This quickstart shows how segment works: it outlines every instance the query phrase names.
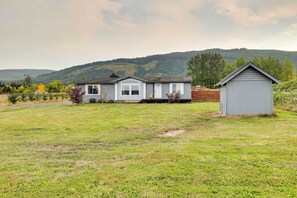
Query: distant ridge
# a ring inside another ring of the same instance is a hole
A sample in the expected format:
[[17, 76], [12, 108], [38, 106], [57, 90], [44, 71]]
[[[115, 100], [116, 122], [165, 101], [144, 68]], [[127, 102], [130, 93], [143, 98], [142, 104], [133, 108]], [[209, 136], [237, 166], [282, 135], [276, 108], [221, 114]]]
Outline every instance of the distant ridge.
[[256, 50], [243, 48], [226, 50], [216, 48], [218, 49], [211, 49], [199, 51], [175, 52], [166, 54], [154, 55], [137, 58], [123, 58], [106, 61], [100, 61], [72, 67], [50, 73], [41, 75], [33, 79], [36, 82], [48, 82], [54, 80], [60, 80], [66, 83], [74, 83], [80, 80], [91, 78], [107, 77], [114, 72], [122, 76], [127, 76], [131, 75], [140, 77], [159, 76], [181, 76], [186, 75], [187, 69], [187, 63], [190, 58], [200, 53], [209, 52], [216, 52], [222, 54], [227, 62], [242, 56], [249, 60], [250, 60], [255, 56], [262, 56], [266, 57], [270, 55], [281, 60], [287, 58], [292, 60], [297, 69], [297, 51], [293, 52], [276, 50]]
[[39, 75], [46, 74], [53, 72], [55, 70], [39, 69], [3, 69], [5, 70], [0, 70], [0, 81], [8, 82], [13, 81], [23, 80], [25, 78], [24, 74], [28, 74], [32, 76], [33, 77], [35, 77]]

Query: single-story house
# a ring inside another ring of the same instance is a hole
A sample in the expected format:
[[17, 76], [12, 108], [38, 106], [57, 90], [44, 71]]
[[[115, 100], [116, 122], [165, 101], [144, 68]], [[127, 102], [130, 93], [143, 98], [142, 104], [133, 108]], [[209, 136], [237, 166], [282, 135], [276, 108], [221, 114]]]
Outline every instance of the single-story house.
[[250, 62], [245, 65], [239, 68], [231, 73], [215, 85], [220, 87], [220, 109], [221, 113], [229, 115], [237, 115], [260, 114], [272, 114], [274, 110], [273, 99], [273, 88], [272, 84], [280, 84], [279, 80], [274, 77], [262, 69]]
[[181, 100], [186, 100], [191, 101], [191, 89], [192, 77], [156, 77], [142, 78], [130, 76], [129, 77], [109, 78], [90, 79], [79, 82], [77, 84], [85, 93], [82, 101], [87, 102], [92, 98], [99, 100], [99, 99], [127, 101], [139, 101], [149, 99], [168, 99], [166, 94], [175, 93], [180, 91], [181, 95]]

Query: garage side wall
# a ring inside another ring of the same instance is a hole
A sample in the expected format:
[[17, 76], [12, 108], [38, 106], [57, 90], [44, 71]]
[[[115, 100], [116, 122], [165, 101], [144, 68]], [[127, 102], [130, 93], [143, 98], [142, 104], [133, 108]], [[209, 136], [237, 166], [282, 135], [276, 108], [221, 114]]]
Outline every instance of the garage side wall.
[[226, 114], [226, 86], [222, 86], [220, 89], [220, 109], [221, 113]]
[[255, 70], [251, 68], [247, 69], [226, 84], [226, 113], [229, 114], [239, 115], [246, 114], [269, 114], [273, 113], [273, 94], [272, 81], [265, 76]]

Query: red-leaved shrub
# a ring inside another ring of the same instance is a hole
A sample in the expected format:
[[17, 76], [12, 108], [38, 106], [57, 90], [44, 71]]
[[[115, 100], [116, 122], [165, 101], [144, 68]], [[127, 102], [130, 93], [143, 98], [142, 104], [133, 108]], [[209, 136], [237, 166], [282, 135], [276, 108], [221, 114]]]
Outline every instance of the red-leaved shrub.
[[81, 88], [77, 86], [75, 87], [74, 87], [70, 90], [68, 94], [69, 94], [70, 100], [71, 101], [76, 104], [79, 104], [83, 102], [83, 97], [85, 94], [85, 92], [82, 92], [82, 88]]

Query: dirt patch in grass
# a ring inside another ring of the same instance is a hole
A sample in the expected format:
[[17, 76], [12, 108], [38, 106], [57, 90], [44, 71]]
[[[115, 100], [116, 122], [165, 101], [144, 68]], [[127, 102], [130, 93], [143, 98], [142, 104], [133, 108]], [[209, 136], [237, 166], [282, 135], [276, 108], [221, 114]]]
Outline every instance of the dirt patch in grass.
[[185, 130], [181, 130], [183, 129], [179, 130], [176, 130], [168, 131], [165, 133], [159, 136], [164, 137], [174, 137], [182, 134], [185, 133]]

